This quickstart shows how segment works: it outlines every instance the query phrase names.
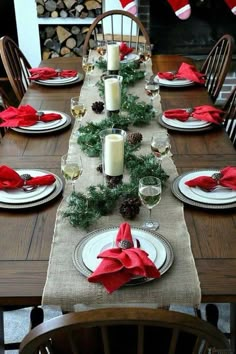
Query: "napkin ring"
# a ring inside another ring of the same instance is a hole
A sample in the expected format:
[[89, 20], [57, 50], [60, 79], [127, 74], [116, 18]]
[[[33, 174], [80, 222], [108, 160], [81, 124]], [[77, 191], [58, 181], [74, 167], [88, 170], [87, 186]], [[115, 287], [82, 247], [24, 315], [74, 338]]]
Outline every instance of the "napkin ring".
[[119, 242], [119, 247], [123, 249], [133, 248], [131, 247], [133, 247], [132, 243], [128, 240], [124, 240], [126, 239], [122, 240]]
[[212, 176], [213, 179], [217, 181], [216, 182], [218, 185], [220, 182], [220, 180], [222, 176], [223, 175], [219, 172], [220, 173], [214, 173]]

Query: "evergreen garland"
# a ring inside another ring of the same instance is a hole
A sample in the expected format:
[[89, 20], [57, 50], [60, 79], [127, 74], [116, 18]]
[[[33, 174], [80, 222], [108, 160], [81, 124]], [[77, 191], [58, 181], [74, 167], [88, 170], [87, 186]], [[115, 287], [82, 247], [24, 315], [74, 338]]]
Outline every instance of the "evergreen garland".
[[[125, 155], [124, 159], [125, 167], [130, 175], [130, 179], [128, 183], [119, 184], [112, 188], [102, 184], [88, 187], [85, 193], [72, 192], [68, 203], [68, 207], [63, 216], [68, 218], [70, 223], [74, 227], [79, 227], [86, 229], [101, 217], [112, 213], [118, 202], [125, 198], [138, 198], [138, 183], [140, 178], [151, 175], [160, 178], [163, 187], [168, 177], [153, 154], [136, 156], [134, 152], [138, 150], [141, 145], [141, 142], [132, 145], [125, 142]], [[137, 63], [132, 63], [128, 65], [121, 65], [120, 74], [123, 78], [122, 87], [122, 105], [120, 114], [114, 114], [98, 123], [90, 122], [80, 128], [80, 133], [77, 141], [83, 151], [90, 157], [98, 157], [101, 155], [102, 147], [100, 136], [100, 132], [107, 128], [118, 128], [126, 130], [131, 125], [138, 126], [150, 123], [154, 116], [151, 105], [139, 101], [137, 96], [127, 93], [128, 86], [133, 84], [144, 77], [144, 72], [137, 70]], [[100, 97], [104, 98], [104, 84], [102, 78], [96, 85], [99, 91]], [[102, 70], [106, 70], [106, 61], [97, 61], [97, 66]]]

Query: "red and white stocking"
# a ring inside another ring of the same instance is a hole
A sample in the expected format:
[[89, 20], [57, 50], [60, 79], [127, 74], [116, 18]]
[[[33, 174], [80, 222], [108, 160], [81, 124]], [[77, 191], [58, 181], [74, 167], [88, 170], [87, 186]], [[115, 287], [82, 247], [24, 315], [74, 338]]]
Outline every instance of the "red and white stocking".
[[129, 12], [133, 14], [133, 15], [137, 15], [137, 7], [134, 0], [120, 0], [121, 5], [124, 10]]
[[[174, 11], [177, 17], [181, 19], [181, 20], [185, 20], [189, 18], [191, 14], [191, 8], [188, 0], [167, 0], [170, 5]], [[236, 0], [225, 0], [228, 1], [236, 1]]]
[[236, 0], [224, 0], [225, 2], [231, 10], [234, 15], [236, 15]]

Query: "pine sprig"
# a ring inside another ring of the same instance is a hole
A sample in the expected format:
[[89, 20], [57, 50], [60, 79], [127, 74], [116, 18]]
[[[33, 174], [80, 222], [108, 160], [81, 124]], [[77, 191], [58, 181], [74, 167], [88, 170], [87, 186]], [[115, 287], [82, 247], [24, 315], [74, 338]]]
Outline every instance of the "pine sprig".
[[112, 213], [119, 202], [125, 197], [138, 197], [138, 182], [139, 178], [150, 175], [160, 178], [163, 186], [164, 186], [168, 176], [157, 161], [153, 155], [141, 156], [138, 157], [134, 155], [131, 149], [135, 147], [130, 147], [130, 151], [126, 151], [125, 165], [130, 175], [130, 179], [129, 183], [120, 184], [116, 186], [116, 188], [111, 189], [105, 185], [89, 186], [84, 194], [80, 193], [72, 193], [69, 201], [68, 208], [64, 214], [64, 216], [69, 218], [70, 224], [75, 227], [79, 227], [86, 229], [101, 217]]

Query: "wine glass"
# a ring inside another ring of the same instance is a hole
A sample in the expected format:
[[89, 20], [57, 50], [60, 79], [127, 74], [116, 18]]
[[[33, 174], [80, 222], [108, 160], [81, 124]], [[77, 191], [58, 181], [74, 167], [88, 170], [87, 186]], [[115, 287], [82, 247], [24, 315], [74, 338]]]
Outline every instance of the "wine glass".
[[160, 202], [161, 198], [162, 187], [161, 186], [161, 181], [159, 178], [152, 176], [148, 176], [141, 178], [139, 181], [139, 196], [143, 205], [147, 207], [149, 211], [149, 220], [145, 221], [143, 225], [141, 226], [143, 227], [150, 230], [155, 230], [159, 228], [159, 224], [157, 221], [153, 221], [151, 213], [153, 208]]
[[[70, 107], [72, 116], [78, 121], [80, 122], [85, 115], [87, 111], [86, 105], [81, 101], [79, 96], [75, 96], [77, 97], [72, 97], [71, 100]], [[77, 132], [76, 135], [79, 135], [79, 132]], [[79, 128], [81, 125], [81, 123], [80, 123]]]
[[75, 192], [75, 182], [81, 175], [83, 170], [82, 161], [81, 157], [76, 155], [77, 156], [71, 156], [68, 154], [66, 154], [61, 157], [61, 170], [64, 177], [66, 181], [71, 181], [72, 187], [72, 191]]
[[168, 134], [167, 135], [164, 131], [163, 133], [156, 133], [152, 136], [151, 141], [151, 149], [156, 158], [161, 162], [163, 159], [164, 158], [169, 154], [171, 146]]
[[93, 86], [91, 82], [91, 80], [90, 76], [92, 72], [94, 69], [94, 58], [92, 57], [88, 54], [87, 54], [83, 56], [82, 61], [82, 67], [84, 71], [85, 72], [88, 79], [88, 86]]
[[155, 75], [152, 75], [152, 76], [145, 80], [145, 90], [146, 94], [150, 97], [150, 103], [154, 112], [156, 112], [156, 111], [153, 106], [153, 101], [156, 96], [157, 98], [157, 96], [159, 92], [159, 81]]
[[140, 44], [138, 48], [138, 53], [140, 62], [144, 64], [144, 69], [145, 75], [147, 74], [146, 69], [146, 63], [149, 59], [150, 61], [152, 50], [152, 45], [144, 44]]
[[104, 40], [98, 40], [97, 43], [96, 50], [100, 57], [99, 58], [100, 61], [102, 61], [107, 51], [107, 42]]

